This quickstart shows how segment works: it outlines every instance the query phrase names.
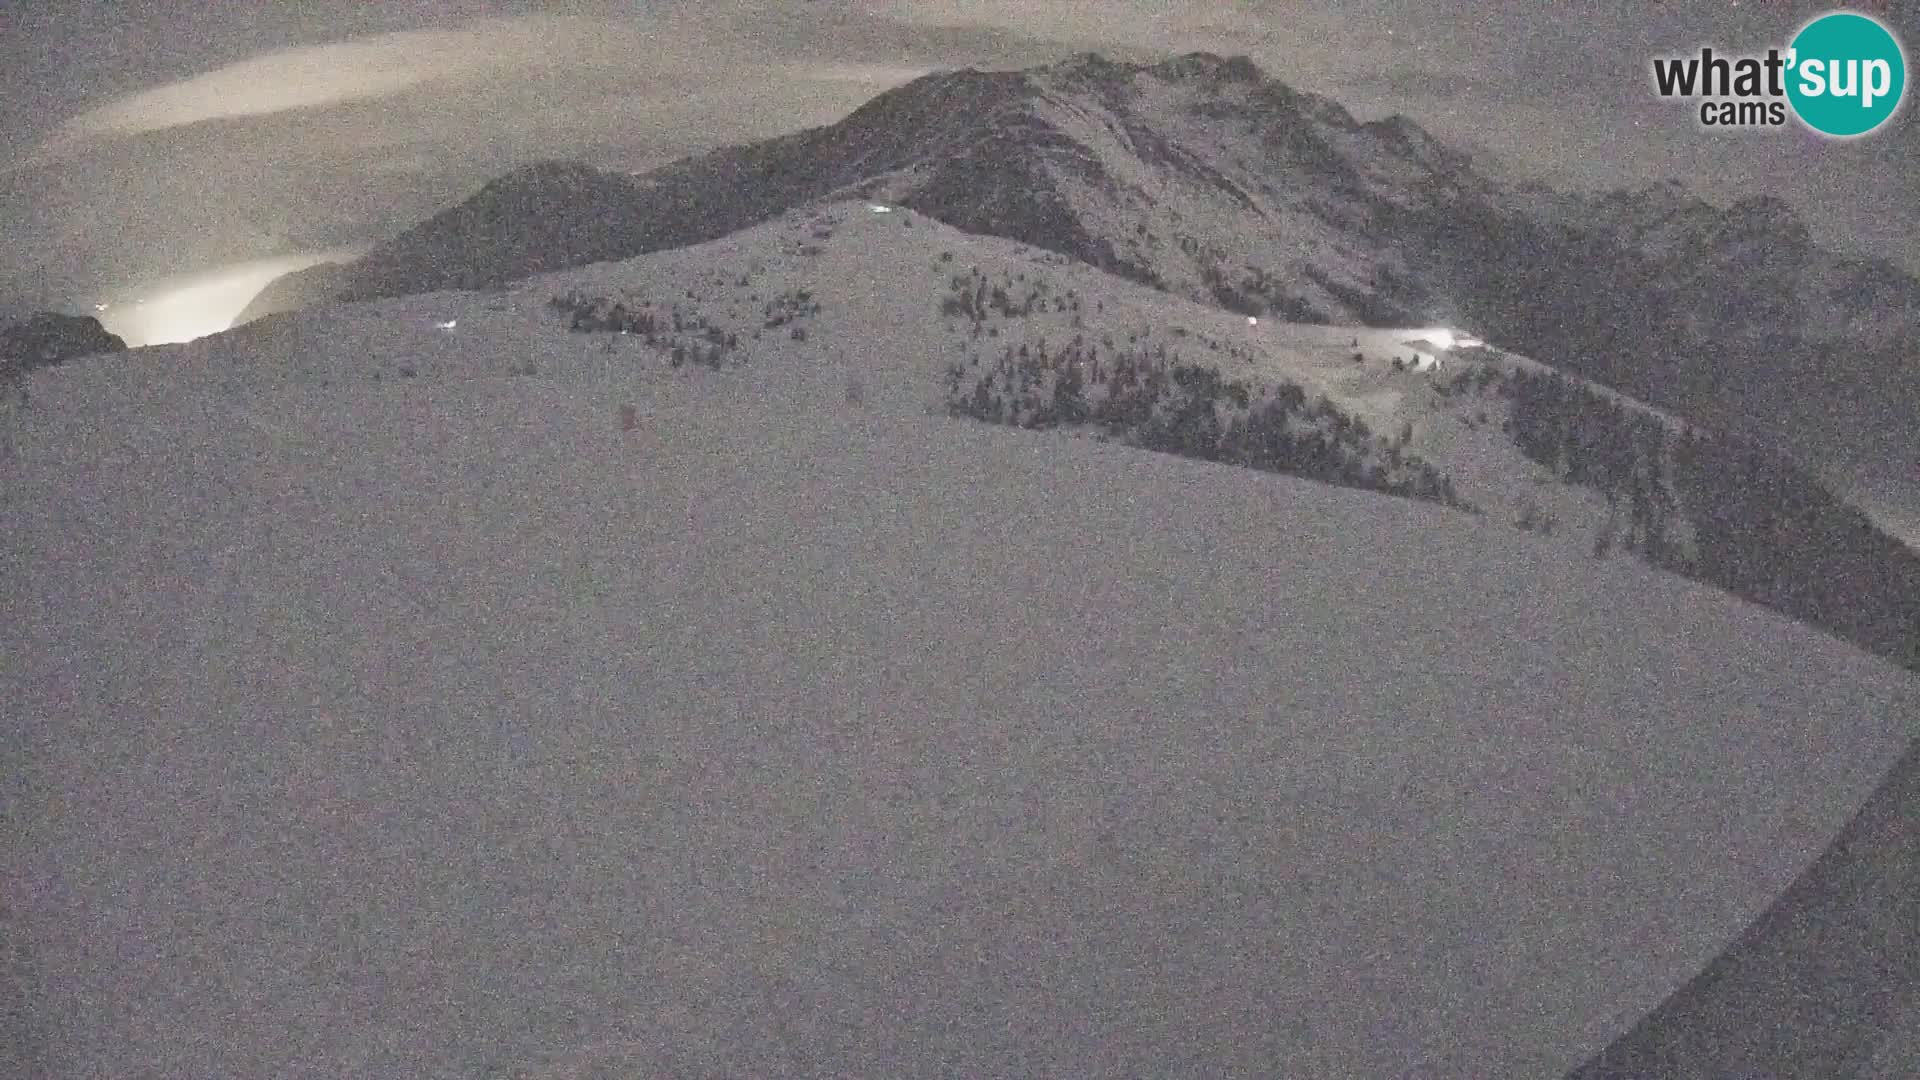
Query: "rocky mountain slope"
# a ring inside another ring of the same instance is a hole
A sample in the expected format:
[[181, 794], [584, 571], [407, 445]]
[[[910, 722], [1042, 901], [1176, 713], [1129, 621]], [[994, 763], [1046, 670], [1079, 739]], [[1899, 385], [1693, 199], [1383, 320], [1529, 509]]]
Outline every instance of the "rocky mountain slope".
[[1508, 188], [1477, 173], [1471, 162], [1401, 116], [1361, 123], [1334, 101], [1292, 89], [1244, 59], [1193, 53], [1154, 65], [1117, 64], [1089, 54], [1025, 72], [941, 72], [883, 94], [834, 125], [687, 159], [635, 178], [565, 162], [523, 168], [379, 247], [346, 272], [321, 267], [280, 284], [247, 316], [313, 302], [498, 285], [534, 273], [710, 240], [819, 199], [856, 194], [897, 203], [964, 230], [1016, 239], [1174, 293], [1237, 311], [1305, 321], [1378, 325], [1468, 324], [1502, 345], [1721, 428], [1761, 437], [1825, 465], [1920, 474], [1920, 435], [1908, 421], [1920, 408], [1920, 283], [1888, 264], [1824, 251], [1783, 203], [1761, 197], [1715, 208], [1671, 184], [1591, 198]]
[[[1030, 72], [962, 71], [933, 75], [882, 95], [835, 125], [691, 158], [634, 179], [567, 163], [540, 164], [516, 172], [370, 253], [335, 296], [358, 299], [451, 287], [484, 287], [532, 273], [711, 239], [836, 192], [863, 194], [899, 202], [964, 230], [1020, 240], [1186, 294], [1208, 298], [1242, 289], [1240, 257], [1254, 259], [1274, 280], [1252, 287], [1247, 299], [1264, 309], [1347, 319], [1357, 311], [1314, 279], [1325, 275], [1351, 292], [1371, 283], [1381, 254], [1367, 236], [1347, 236], [1367, 210], [1350, 199], [1445, 169], [1473, 182], [1458, 160], [1403, 120], [1361, 126], [1331, 101], [1292, 91], [1243, 62], [1197, 54], [1151, 68], [1117, 65], [1091, 55]], [[1268, 252], [1283, 232], [1294, 239]]]

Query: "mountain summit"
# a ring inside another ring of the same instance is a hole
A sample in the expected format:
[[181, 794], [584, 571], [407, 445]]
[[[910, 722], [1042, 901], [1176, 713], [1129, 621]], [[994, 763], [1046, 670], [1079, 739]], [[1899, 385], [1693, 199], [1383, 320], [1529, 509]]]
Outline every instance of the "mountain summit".
[[1920, 372], [1910, 345], [1920, 334], [1920, 283], [1883, 261], [1848, 258], [1820, 248], [1788, 205], [1762, 196], [1715, 208], [1672, 183], [1593, 197], [1519, 189], [1480, 174], [1470, 159], [1401, 115], [1362, 122], [1333, 100], [1289, 87], [1246, 58], [1194, 53], [1151, 64], [1117, 62], [1089, 52], [1024, 71], [957, 70], [930, 74], [882, 94], [833, 125], [687, 158], [636, 177], [572, 163], [539, 163], [506, 175], [343, 268], [317, 268], [278, 282], [241, 319], [316, 302], [498, 286], [538, 273], [708, 241], [826, 199], [862, 197], [899, 204], [971, 233], [1002, 236], [1069, 256], [1134, 281], [1238, 312], [1307, 322], [1471, 326], [1500, 344], [1724, 429], [1766, 433], [1829, 464], [1920, 475], [1920, 437], [1905, 420], [1920, 411]]
[[[1152, 65], [1118, 63], [1090, 53], [1024, 72], [961, 70], [931, 74], [881, 95], [834, 125], [687, 159], [636, 178], [567, 163], [534, 164], [491, 182], [471, 198], [380, 245], [324, 294], [326, 299], [363, 299], [445, 289], [495, 286], [540, 272], [709, 240], [823, 198], [857, 193], [896, 202], [968, 231], [1005, 236], [1079, 258], [1134, 280], [1236, 307], [1335, 321], [1372, 315], [1377, 280], [1400, 269], [1376, 232], [1381, 208], [1403, 209], [1491, 189], [1472, 175], [1469, 162], [1402, 117], [1362, 124], [1332, 100], [1293, 90], [1247, 60], [1197, 52]], [[1405, 304], [1392, 314], [1403, 322], [1413, 309]]]

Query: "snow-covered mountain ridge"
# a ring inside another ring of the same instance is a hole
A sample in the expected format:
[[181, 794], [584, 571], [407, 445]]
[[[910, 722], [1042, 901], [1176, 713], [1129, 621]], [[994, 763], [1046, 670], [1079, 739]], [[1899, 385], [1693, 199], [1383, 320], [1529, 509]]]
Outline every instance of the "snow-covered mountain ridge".
[[1886, 262], [1846, 257], [1823, 248], [1785, 204], [1761, 196], [1715, 207], [1673, 183], [1591, 197], [1509, 186], [1479, 173], [1470, 159], [1400, 116], [1361, 122], [1332, 100], [1294, 89], [1246, 60], [1199, 53], [1152, 64], [1119, 64], [1089, 53], [1030, 70], [938, 72], [883, 94], [834, 125], [678, 161], [637, 177], [572, 163], [541, 163], [503, 177], [346, 267], [322, 267], [271, 286], [247, 316], [318, 302], [496, 285], [531, 274], [711, 240], [820, 201], [863, 196], [900, 204], [966, 231], [1009, 237], [1229, 311], [1293, 320], [1380, 326], [1465, 325], [1559, 370], [1588, 377], [1717, 429], [1750, 435], [1824, 473], [1883, 490], [1904, 490], [1920, 472], [1920, 354], [1920, 283]]
[[[578, 1076], [594, 1068], [644, 1074], [1553, 1075], [1587, 1058], [1731, 942], [1824, 847], [1912, 739], [1916, 680], [1808, 628], [1625, 558], [1592, 559], [1587, 537], [1519, 533], [1499, 483], [1532, 463], [1496, 440], [1499, 396], [1434, 395], [1459, 368], [1524, 359], [1447, 357], [1436, 374], [1392, 370], [1401, 333], [1324, 339], [1132, 285], [1055, 255], [848, 202], [689, 248], [554, 274], [494, 293], [433, 293], [282, 315], [210, 339], [34, 371], [0, 481], [9, 528], [1, 565], [20, 616], [0, 626], [18, 788], [8, 791], [10, 931], [29, 943], [29, 1027], [5, 1042], [64, 1075]], [[945, 370], [1082, 334], [1115, 361], [1135, 342], [1277, 398], [1290, 383], [1394, 440], [1396, 419], [1481, 513], [1134, 449], [1140, 423], [1024, 431], [949, 415]], [[623, 303], [635, 333], [573, 328], [568, 295]], [[955, 274], [989, 283], [985, 318], [947, 311]]]
[[[889, 203], [845, 201], [818, 205], [707, 244], [559, 273], [491, 297], [444, 332], [421, 312], [472, 306], [468, 299], [385, 300], [370, 310], [401, 312], [397, 339], [358, 351], [355, 370], [366, 377], [475, 372], [498, 355], [469, 348], [475, 338], [503, 334], [545, 354], [553, 322], [578, 330], [569, 348], [598, 353], [599, 368], [754, 365], [757, 357], [808, 357], [873, 387], [893, 408], [971, 415], [1032, 428], [1061, 427], [1146, 447], [1437, 500], [1540, 534], [1583, 558], [1627, 554], [1813, 623], [1905, 666], [1920, 661], [1920, 559], [1810, 474], [1753, 443], [1716, 434], [1497, 346], [1441, 351], [1434, 371], [1402, 369], [1451, 328], [1326, 326], [1249, 319], [1118, 279], [1054, 252], [954, 229]], [[186, 355], [289, 356], [294, 369], [253, 371], [248, 378], [324, 377], [309, 342], [337, 320], [358, 328], [361, 315], [317, 312], [245, 326]]]
[[[602, 350], [599, 365], [754, 364], [759, 356], [804, 356], [871, 383], [898, 408], [958, 413], [1031, 427], [1061, 427], [1139, 445], [1381, 490], [1419, 491], [1564, 544], [1581, 558], [1626, 553], [1812, 622], [1904, 665], [1920, 657], [1920, 560], [1805, 471], [1746, 441], [1726, 438], [1498, 347], [1451, 350], [1433, 371], [1397, 370], [1449, 328], [1316, 326], [1247, 318], [1120, 280], [1052, 252], [952, 229], [903, 207], [847, 201], [802, 210], [712, 243], [554, 275], [489, 301], [518, 313], [511, 327], [469, 322], [456, 332], [425, 335], [415, 366], [458, 368], [463, 334], [524, 333], [532, 295], [548, 293], [541, 319], [579, 328], [578, 348]], [[227, 336], [244, 347], [267, 331], [262, 323]], [[1176, 376], [1182, 367], [1217, 372], [1197, 383]], [[410, 345], [366, 354], [410, 356]]]

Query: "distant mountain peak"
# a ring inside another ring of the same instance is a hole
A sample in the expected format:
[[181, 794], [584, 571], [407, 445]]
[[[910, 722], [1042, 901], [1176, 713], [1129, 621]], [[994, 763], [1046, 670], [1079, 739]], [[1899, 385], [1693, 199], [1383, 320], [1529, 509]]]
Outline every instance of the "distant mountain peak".
[[1754, 195], [1737, 200], [1725, 212], [1719, 234], [1720, 244], [1752, 250], [1756, 258], [1783, 260], [1795, 257], [1794, 253], [1805, 253], [1813, 246], [1810, 230], [1797, 212], [1783, 200], [1771, 195]]
[[1711, 210], [1711, 206], [1680, 180], [1669, 178], [1632, 188], [1622, 188], [1604, 193], [1599, 199], [1601, 203], [1666, 217]]
[[1258, 83], [1268, 81], [1268, 77], [1249, 56], [1243, 55], [1224, 57], [1208, 51], [1195, 51], [1168, 59], [1154, 66], [1152, 70], [1161, 76], [1176, 79], [1198, 78], [1231, 82]]
[[[1511, 185], [1477, 171], [1472, 159], [1403, 114], [1360, 122], [1338, 102], [1273, 78], [1250, 58], [1200, 51], [1139, 62], [1084, 50], [1032, 69], [936, 71], [879, 94], [837, 123], [689, 157], [638, 176], [605, 173], [576, 161], [526, 164], [347, 267], [295, 283], [321, 297], [357, 299], [454, 288], [490, 287], [545, 271], [704, 242], [827, 198], [868, 198], [908, 207], [962, 231], [1010, 237], [1155, 287], [1248, 314], [1393, 325], [1459, 319], [1496, 327], [1508, 342], [1545, 352], [1624, 357], [1757, 332], [1781, 340], [1819, 322], [1807, 340], [1850, 341], [1865, 324], [1875, 345], [1910, 339], [1912, 279], [1890, 280], [1869, 305], [1824, 302], [1867, 295], [1853, 283], [1881, 273], [1836, 265], [1811, 247], [1799, 216], [1777, 198], [1753, 197], [1723, 211], [1673, 180], [1607, 193], [1572, 195]], [[1765, 275], [1724, 272], [1753, 265]]]
[[856, 131], [885, 130], [890, 136], [900, 137], [919, 132], [973, 125], [1032, 95], [1035, 83], [1027, 71], [989, 71], [967, 67], [933, 72], [883, 92], [856, 109], [834, 128]]
[[1471, 161], [1466, 155], [1449, 147], [1408, 116], [1401, 114], [1393, 115], [1362, 125], [1363, 129], [1378, 136], [1413, 160], [1432, 169], [1441, 170], [1465, 168]]
[[1676, 178], [1667, 178], [1648, 184], [1634, 193], [1641, 198], [1668, 201], [1678, 204], [1695, 202], [1697, 198], [1683, 181]]
[[1040, 68], [1041, 72], [1052, 74], [1086, 74], [1115, 76], [1129, 74], [1140, 69], [1137, 65], [1116, 61], [1097, 51], [1082, 51]]
[[1727, 210], [1729, 220], [1743, 226], [1768, 230], [1781, 230], [1791, 232], [1803, 232], [1805, 227], [1800, 215], [1785, 201], [1775, 196], [1761, 194], [1745, 197], [1735, 201]]

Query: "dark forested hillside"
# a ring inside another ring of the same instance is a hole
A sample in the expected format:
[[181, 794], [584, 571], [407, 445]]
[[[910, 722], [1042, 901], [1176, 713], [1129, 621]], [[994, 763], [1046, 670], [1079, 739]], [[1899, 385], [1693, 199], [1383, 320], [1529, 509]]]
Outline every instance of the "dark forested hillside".
[[[1743, 598], [1818, 627], [1906, 667], [1920, 672], [1920, 555], [1882, 531], [1861, 511], [1845, 503], [1808, 470], [1757, 442], [1692, 426], [1676, 432], [1651, 413], [1632, 409], [1563, 375], [1520, 372], [1510, 381], [1513, 441], [1530, 459], [1558, 470], [1568, 482], [1593, 487], [1624, 512], [1617, 544], [1654, 564], [1725, 589]], [[1680, 525], [1692, 538], [1685, 552], [1675, 538]]]

